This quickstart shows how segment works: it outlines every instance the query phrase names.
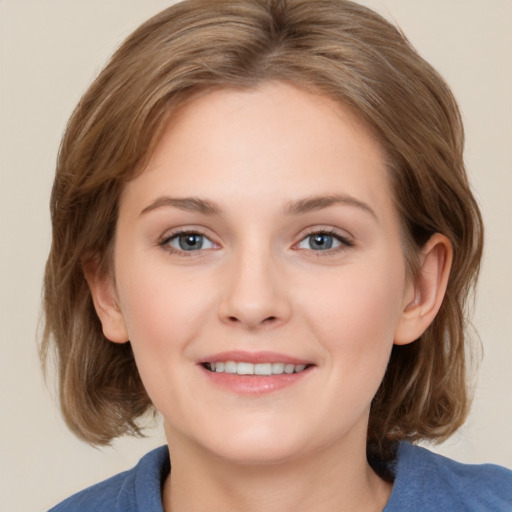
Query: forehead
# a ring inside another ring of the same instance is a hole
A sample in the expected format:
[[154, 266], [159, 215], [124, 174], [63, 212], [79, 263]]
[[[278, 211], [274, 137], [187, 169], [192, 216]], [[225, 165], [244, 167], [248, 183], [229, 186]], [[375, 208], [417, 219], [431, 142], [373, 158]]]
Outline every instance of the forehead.
[[290, 85], [278, 82], [265, 84], [246, 90], [222, 89], [202, 94], [189, 101], [173, 115], [145, 171], [126, 186], [124, 197], [137, 188], [137, 195], [149, 199], [157, 193], [156, 189], [174, 196], [205, 195], [215, 200], [217, 196], [244, 197], [248, 199], [273, 196], [276, 201], [294, 200], [297, 196], [307, 196], [337, 192], [354, 195], [367, 202], [376, 203], [391, 200], [387, 175], [385, 154], [370, 130], [350, 109], [324, 96], [311, 93]]

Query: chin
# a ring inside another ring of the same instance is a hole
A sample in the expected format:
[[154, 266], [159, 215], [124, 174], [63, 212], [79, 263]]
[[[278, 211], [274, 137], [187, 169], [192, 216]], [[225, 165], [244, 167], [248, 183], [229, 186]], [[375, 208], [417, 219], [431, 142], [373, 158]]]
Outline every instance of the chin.
[[285, 446], [281, 443], [278, 447], [275, 443], [269, 443], [266, 445], [256, 443], [250, 446], [246, 444], [243, 446], [234, 445], [217, 451], [216, 455], [227, 462], [238, 465], [245, 466], [272, 465], [277, 465], [285, 463], [299, 456], [295, 447]]
[[259, 465], [284, 463], [294, 458], [298, 458], [307, 448], [307, 439], [299, 432], [294, 431], [281, 425], [263, 425], [253, 425], [249, 428], [243, 429], [238, 426], [224, 430], [217, 436], [214, 432], [210, 432], [214, 436], [209, 436], [204, 445], [206, 449], [223, 460], [242, 465]]

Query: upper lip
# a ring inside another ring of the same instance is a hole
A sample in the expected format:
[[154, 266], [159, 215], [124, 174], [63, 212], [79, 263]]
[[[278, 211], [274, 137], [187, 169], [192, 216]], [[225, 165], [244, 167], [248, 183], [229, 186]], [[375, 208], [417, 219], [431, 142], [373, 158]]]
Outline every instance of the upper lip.
[[288, 355], [270, 351], [264, 351], [252, 352], [236, 350], [234, 351], [228, 351], [214, 354], [198, 361], [200, 364], [222, 362], [230, 361], [251, 363], [255, 364], [262, 363], [281, 363], [299, 365], [305, 365], [312, 364], [312, 362], [307, 360]]

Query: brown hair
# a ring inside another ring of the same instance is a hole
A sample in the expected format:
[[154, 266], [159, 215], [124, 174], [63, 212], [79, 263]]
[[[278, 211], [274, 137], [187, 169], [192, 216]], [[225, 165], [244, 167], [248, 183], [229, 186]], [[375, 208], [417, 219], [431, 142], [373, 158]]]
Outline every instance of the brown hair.
[[53, 239], [44, 280], [45, 329], [40, 353], [44, 362], [52, 345], [57, 355], [61, 409], [67, 423], [76, 435], [93, 444], [104, 444], [125, 433], [140, 434], [137, 419], [152, 406], [139, 377], [130, 346], [106, 341], [83, 274], [82, 264], [92, 258], [108, 273], [120, 194], [125, 183], [143, 170], [174, 110], [196, 94], [220, 87], [252, 88], [263, 81], [280, 80], [323, 94], [353, 109], [375, 133], [386, 151], [396, 204], [404, 226], [404, 250], [410, 273], [417, 272], [414, 255], [434, 232], [445, 234], [453, 245], [454, 259], [445, 299], [434, 322], [420, 338], [410, 345], [395, 346], [383, 381], [372, 403], [368, 433], [368, 450], [379, 457], [389, 457], [394, 440], [444, 439], [464, 422], [468, 409], [465, 354], [466, 300], [477, 277], [482, 249], [482, 219], [469, 187], [463, 163], [463, 130], [458, 109], [450, 90], [436, 71], [417, 54], [400, 31], [373, 11], [347, 0], [188, 0], [170, 7], [146, 22], [125, 41], [82, 98], [70, 120], [60, 148], [51, 202]]

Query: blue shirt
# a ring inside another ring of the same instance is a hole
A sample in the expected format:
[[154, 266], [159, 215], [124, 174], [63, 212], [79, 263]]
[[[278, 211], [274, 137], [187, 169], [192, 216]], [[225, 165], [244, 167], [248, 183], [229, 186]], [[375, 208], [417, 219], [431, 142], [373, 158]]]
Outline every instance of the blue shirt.
[[[496, 465], [472, 465], [462, 464], [408, 443], [400, 443], [397, 459], [393, 464], [395, 477], [391, 496], [383, 512], [512, 512], [512, 471]], [[135, 467], [78, 493], [53, 508], [48, 512], [163, 512], [161, 498], [162, 486], [170, 470], [168, 448], [164, 446], [152, 451], [143, 457]]]

